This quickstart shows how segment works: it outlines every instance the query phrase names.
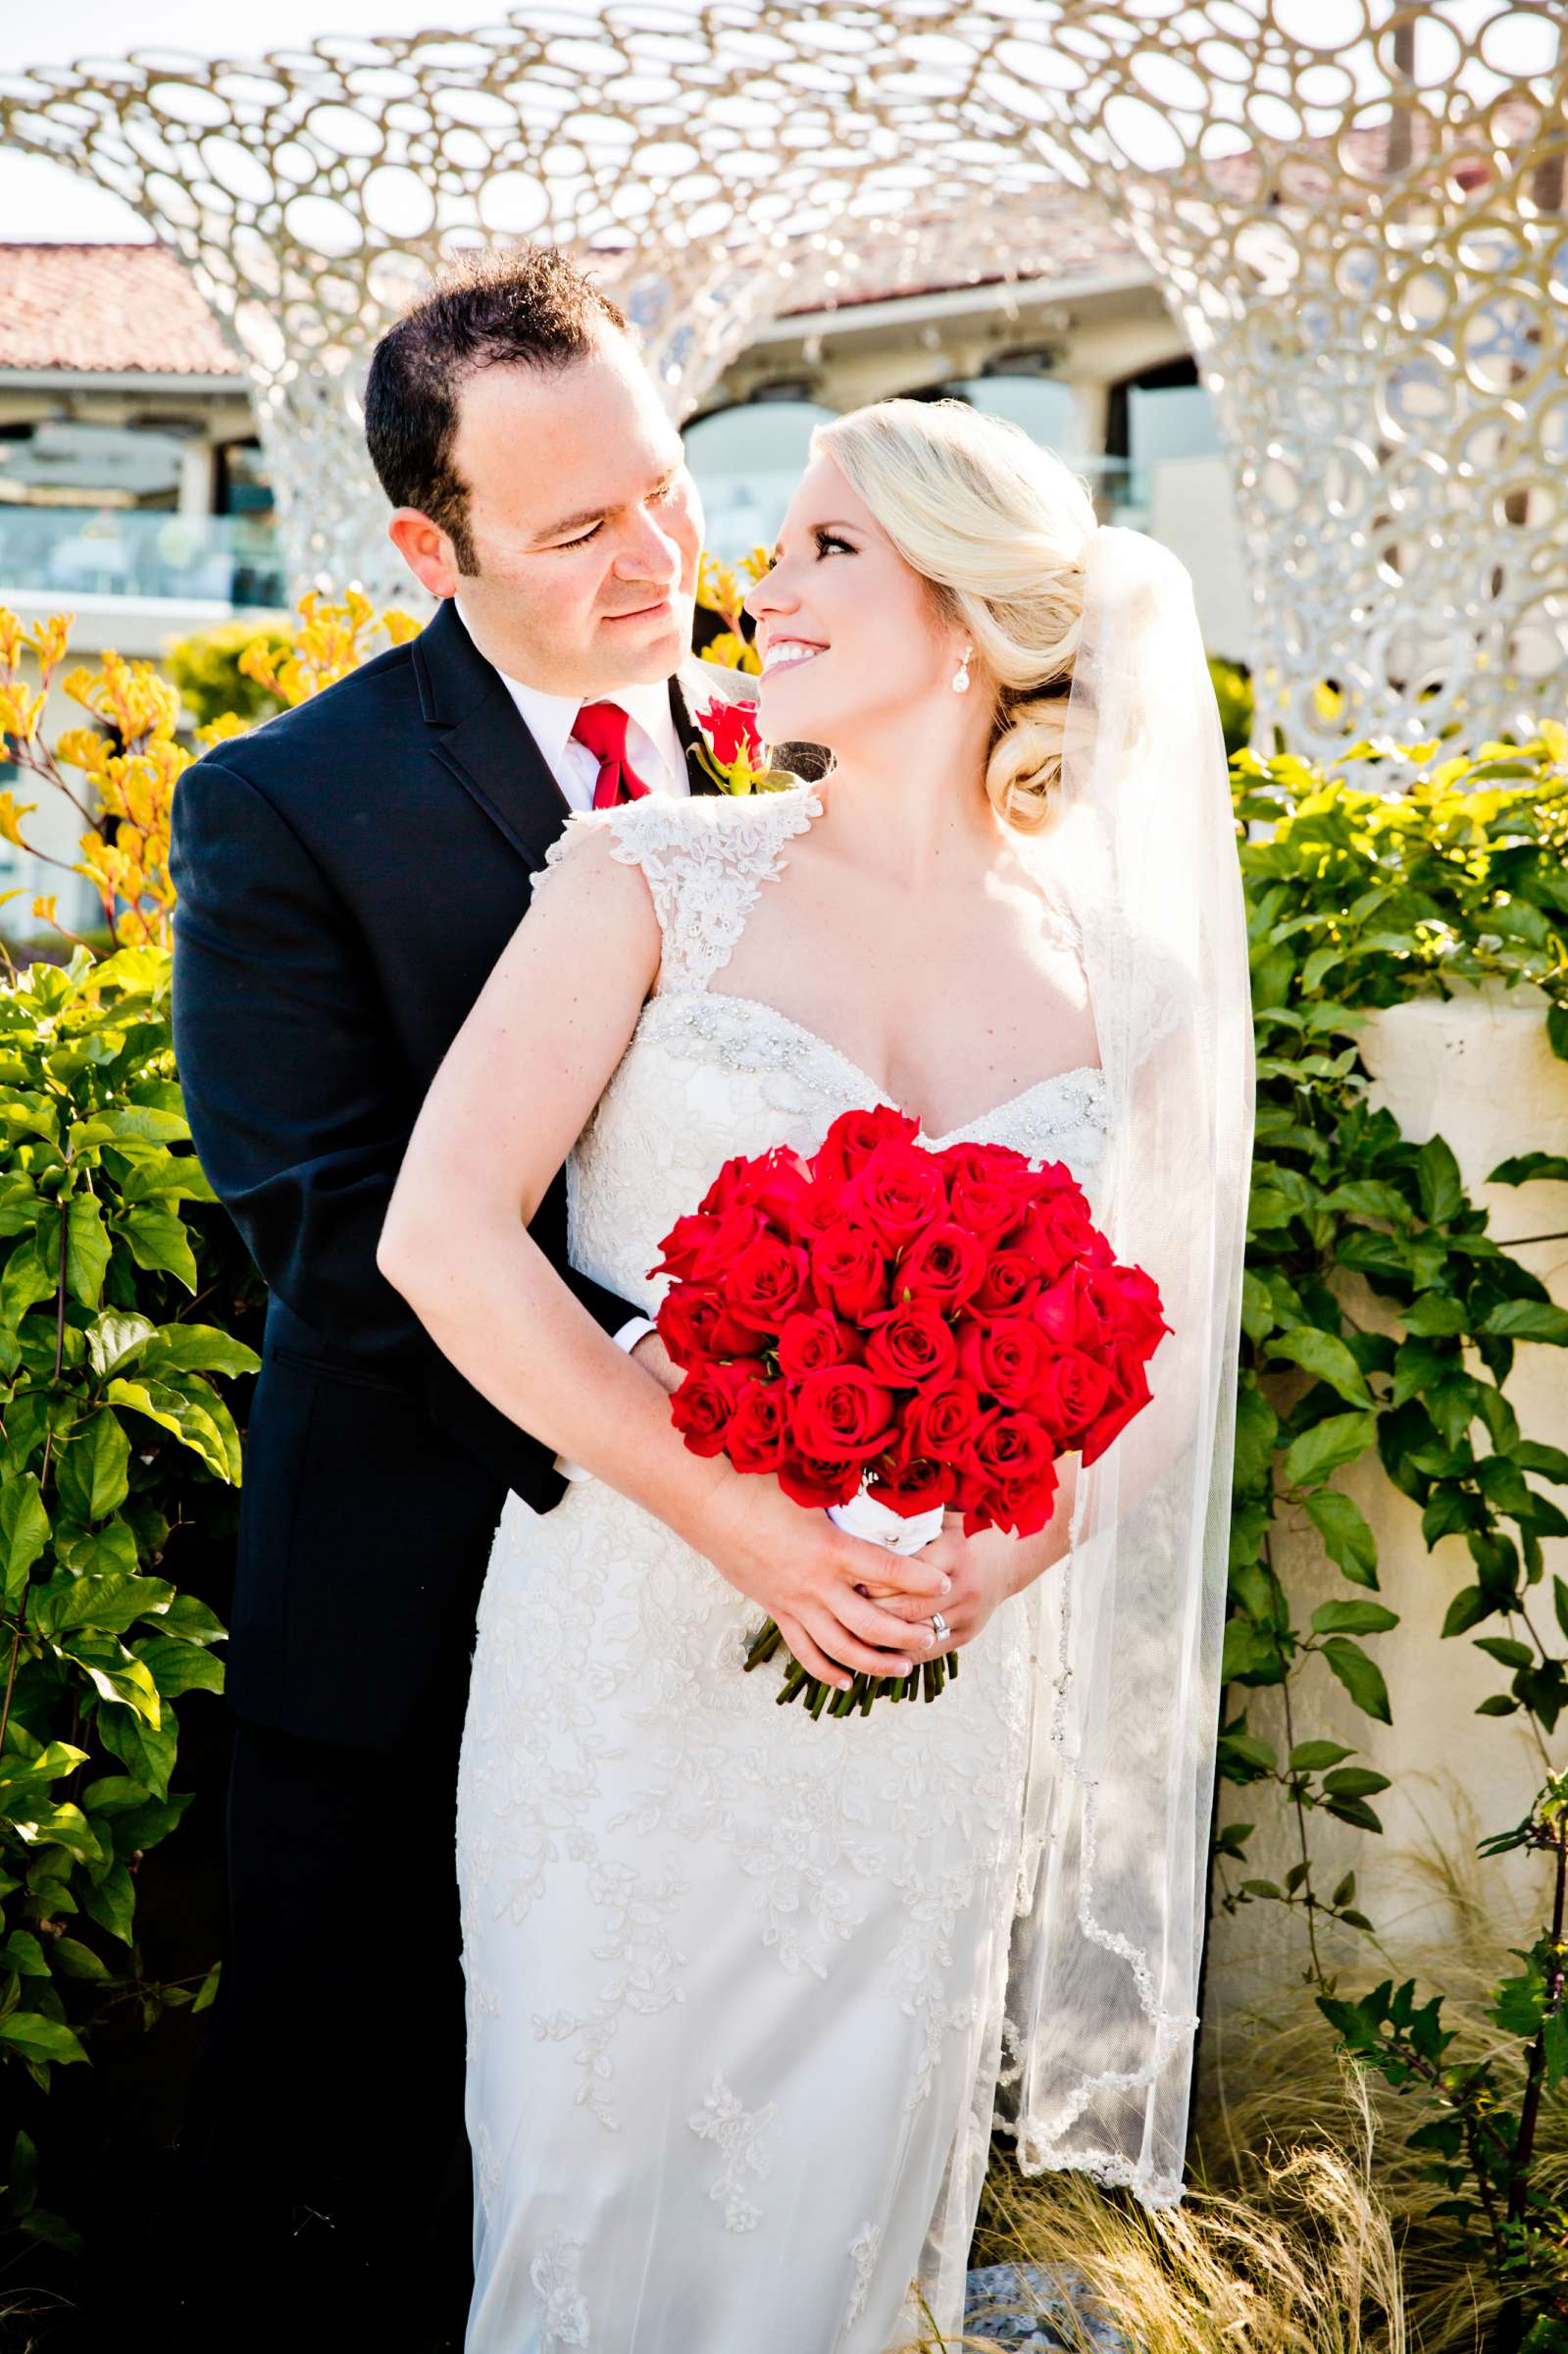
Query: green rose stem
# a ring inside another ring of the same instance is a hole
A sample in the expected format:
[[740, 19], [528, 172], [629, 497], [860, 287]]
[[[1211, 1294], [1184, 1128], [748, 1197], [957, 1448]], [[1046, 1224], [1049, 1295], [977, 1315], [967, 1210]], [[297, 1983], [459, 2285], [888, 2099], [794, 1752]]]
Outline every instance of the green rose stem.
[[[867, 1715], [875, 1700], [885, 1698], [894, 1703], [923, 1696], [928, 1702], [936, 1698], [958, 1671], [958, 1654], [917, 1663], [906, 1678], [872, 1677], [857, 1672], [847, 1690], [840, 1692], [809, 1675], [792, 1658], [775, 1701], [782, 1706], [802, 1698], [815, 1721], [823, 1713], [841, 1717], [857, 1712]], [[742, 1667], [748, 1673], [771, 1659], [783, 1644], [782, 1632], [770, 1617], [750, 1643]]]

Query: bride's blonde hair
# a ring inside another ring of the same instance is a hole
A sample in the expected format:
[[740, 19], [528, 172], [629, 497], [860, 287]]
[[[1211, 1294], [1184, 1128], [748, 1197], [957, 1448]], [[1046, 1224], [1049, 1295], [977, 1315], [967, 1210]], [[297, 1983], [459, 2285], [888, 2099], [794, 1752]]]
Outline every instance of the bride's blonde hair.
[[997, 689], [985, 785], [997, 814], [1020, 831], [1034, 832], [1046, 823], [1061, 771], [1069, 690], [1082, 628], [1088, 546], [1097, 522], [1086, 484], [1013, 423], [953, 400], [926, 402], [895, 398], [869, 405], [815, 429], [811, 453], [835, 463], [906, 562], [929, 584], [941, 618], [964, 631]]

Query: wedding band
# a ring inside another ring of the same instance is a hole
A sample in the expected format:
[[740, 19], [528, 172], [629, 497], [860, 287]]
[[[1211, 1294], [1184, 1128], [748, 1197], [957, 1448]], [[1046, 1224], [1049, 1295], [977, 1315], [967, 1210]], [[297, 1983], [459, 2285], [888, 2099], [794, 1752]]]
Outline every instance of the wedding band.
[[951, 1630], [941, 1612], [937, 1612], [932, 1614], [930, 1622], [938, 1641], [945, 1642], [950, 1638]]

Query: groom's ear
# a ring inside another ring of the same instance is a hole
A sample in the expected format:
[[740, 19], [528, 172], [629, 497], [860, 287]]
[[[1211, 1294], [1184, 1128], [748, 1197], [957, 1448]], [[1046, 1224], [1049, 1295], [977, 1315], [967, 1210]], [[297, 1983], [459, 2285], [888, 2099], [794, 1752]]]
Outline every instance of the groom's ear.
[[387, 522], [387, 535], [414, 575], [430, 594], [440, 599], [456, 595], [462, 578], [450, 537], [420, 509], [405, 506], [394, 509]]

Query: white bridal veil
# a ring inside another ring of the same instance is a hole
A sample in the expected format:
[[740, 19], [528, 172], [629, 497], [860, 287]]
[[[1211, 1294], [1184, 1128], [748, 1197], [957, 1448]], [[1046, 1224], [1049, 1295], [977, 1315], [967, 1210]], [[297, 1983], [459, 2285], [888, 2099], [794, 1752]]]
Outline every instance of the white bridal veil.
[[1038, 846], [1077, 912], [1109, 1095], [1111, 1137], [1091, 1204], [1119, 1258], [1153, 1274], [1170, 1327], [1149, 1368], [1152, 1401], [1078, 1483], [1071, 1557], [1035, 1586], [1038, 1674], [998, 2121], [1026, 2173], [1079, 2168], [1155, 2207], [1179, 2200], [1190, 2088], [1220, 1684], [1240, 1294], [1255, 1087], [1244, 921], [1226, 755], [1187, 571], [1171, 553], [1138, 531], [1101, 526], [1088, 537], [1085, 619], [1069, 703], [1059, 818]]

